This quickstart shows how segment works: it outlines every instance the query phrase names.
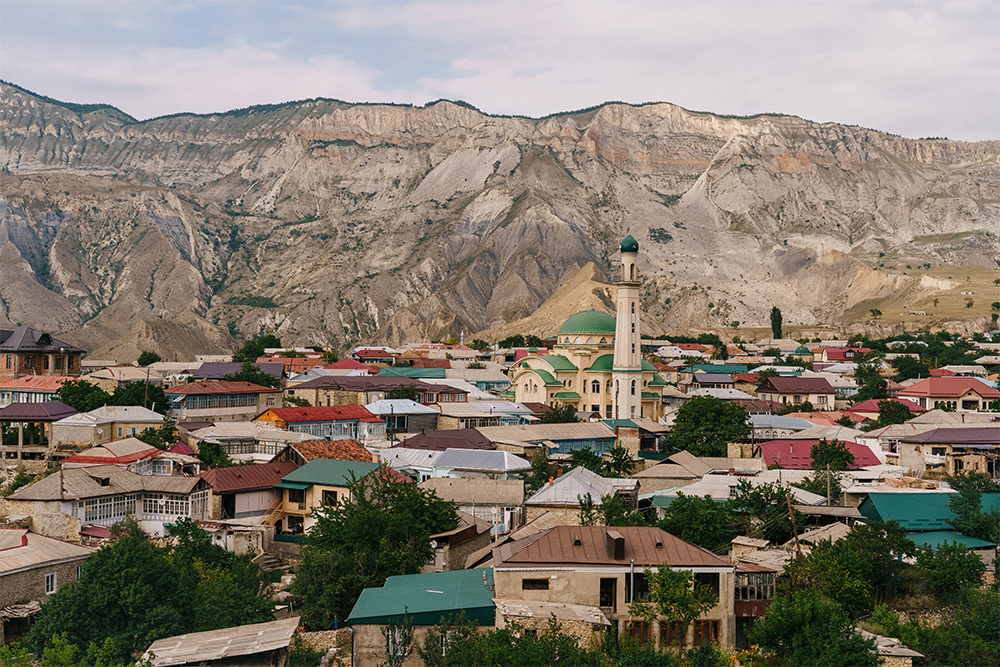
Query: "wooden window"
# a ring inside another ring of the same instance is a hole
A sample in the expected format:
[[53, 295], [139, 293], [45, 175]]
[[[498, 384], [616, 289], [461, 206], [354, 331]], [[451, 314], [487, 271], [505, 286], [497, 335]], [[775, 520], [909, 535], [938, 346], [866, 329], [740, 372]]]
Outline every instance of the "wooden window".
[[45, 590], [45, 594], [48, 595], [55, 593], [56, 589], [56, 573], [49, 573], [44, 575]]
[[522, 579], [522, 590], [549, 590], [549, 579]]
[[719, 620], [702, 620], [694, 622], [694, 645], [697, 646], [710, 642], [719, 642]]
[[651, 640], [651, 626], [648, 622], [640, 620], [630, 622], [629, 627], [629, 634], [641, 644], [649, 643]]
[[661, 646], [683, 646], [685, 642], [685, 631], [686, 629], [680, 621], [675, 621], [671, 622], [660, 622], [660, 640]]

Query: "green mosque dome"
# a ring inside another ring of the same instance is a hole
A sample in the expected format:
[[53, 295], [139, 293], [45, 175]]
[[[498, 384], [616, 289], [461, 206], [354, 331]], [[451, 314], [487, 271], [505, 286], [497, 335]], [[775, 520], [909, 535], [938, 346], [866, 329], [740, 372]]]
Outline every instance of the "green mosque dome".
[[576, 313], [567, 319], [559, 330], [557, 335], [568, 334], [609, 334], [614, 335], [616, 331], [616, 321], [615, 317], [603, 311], [591, 310], [587, 310]]
[[637, 253], [639, 249], [639, 245], [636, 239], [629, 234], [621, 243], [620, 250], [623, 253]]

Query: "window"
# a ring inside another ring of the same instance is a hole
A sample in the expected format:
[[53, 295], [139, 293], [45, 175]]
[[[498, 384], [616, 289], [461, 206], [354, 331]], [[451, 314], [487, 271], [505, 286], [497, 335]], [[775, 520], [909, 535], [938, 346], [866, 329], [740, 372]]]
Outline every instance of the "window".
[[635, 395], [636, 393], [636, 381], [632, 379], [631, 384], [631, 395]]
[[717, 642], [719, 639], [719, 621], [715, 620], [705, 620], [703, 621], [695, 621], [694, 626], [694, 636], [693, 645], [698, 646], [710, 642]]
[[694, 578], [695, 586], [699, 588], [703, 587], [707, 587], [711, 589], [716, 599], [720, 598], [719, 597], [720, 586], [718, 573], [695, 573]]
[[332, 506], [337, 505], [338, 501], [338, 491], [324, 490], [322, 493], [322, 501], [323, 505], [328, 505]]
[[680, 620], [671, 622], [660, 622], [660, 640], [661, 646], [683, 646], [685, 641], [685, 628]]
[[13, 366], [13, 355], [9, 354], [7, 355], [6, 356], [6, 368], [10, 370]]
[[522, 579], [522, 590], [549, 590], [549, 579]]
[[274, 407], [276, 404], [276, 398], [272, 396], [268, 396], [270, 397], [266, 397], [266, 399], [265, 403], [266, 407]]
[[48, 595], [55, 593], [56, 589], [56, 573], [49, 573], [44, 575], [45, 589], [45, 594]]
[[734, 597], [738, 601], [743, 600], [752, 601], [774, 599], [775, 576], [771, 573], [737, 573]]
[[124, 429], [123, 427], [119, 426], [117, 429], [117, 435], [118, 439], [123, 437]]
[[[648, 584], [643, 573], [636, 573], [634, 585], [634, 593], [636, 601], [648, 601], [649, 597], [649, 591]], [[633, 602], [632, 597], [633, 593], [632, 574], [625, 574], [625, 601], [627, 604]]]
[[77, 576], [77, 580], [79, 580], [82, 576], [83, 571], [83, 567], [82, 565], [78, 565], [76, 569]]
[[599, 606], [612, 608], [616, 607], [616, 593], [618, 581], [617, 578], [601, 578], [599, 585]]
[[29, 369], [34, 369], [35, 363], [34, 356], [30, 355], [26, 355], [24, 358], [24, 368]]
[[641, 621], [632, 621], [629, 625], [629, 634], [641, 644], [645, 644], [651, 642], [651, 626], [648, 622], [639, 620]]
[[600, 392], [600, 381], [598, 380], [593, 380], [591, 383], [591, 392], [595, 394], [601, 393]]
[[42, 366], [43, 370], [48, 370], [49, 368], [49, 358], [47, 355], [43, 355], [42, 358]]

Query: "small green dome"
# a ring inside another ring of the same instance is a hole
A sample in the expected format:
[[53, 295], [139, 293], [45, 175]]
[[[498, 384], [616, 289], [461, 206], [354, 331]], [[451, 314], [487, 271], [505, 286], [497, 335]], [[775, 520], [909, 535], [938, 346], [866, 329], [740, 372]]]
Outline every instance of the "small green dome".
[[622, 253], [637, 253], [639, 249], [638, 243], [636, 239], [630, 235], [627, 235], [623, 240], [620, 245], [620, 249]]
[[595, 310], [584, 310], [573, 315], [565, 321], [557, 334], [609, 334], [614, 335], [616, 331], [616, 319], [611, 314]]
[[811, 354], [810, 350], [804, 345], [800, 345], [795, 351], [794, 354], [796, 355]]

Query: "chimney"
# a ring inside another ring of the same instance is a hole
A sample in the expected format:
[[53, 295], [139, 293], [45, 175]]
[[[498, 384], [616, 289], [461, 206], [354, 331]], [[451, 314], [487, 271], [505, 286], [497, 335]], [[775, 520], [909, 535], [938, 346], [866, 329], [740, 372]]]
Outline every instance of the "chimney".
[[607, 530], [606, 532], [607, 544], [609, 552], [615, 560], [624, 560], [625, 556], [625, 538], [618, 530]]

